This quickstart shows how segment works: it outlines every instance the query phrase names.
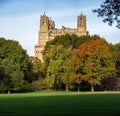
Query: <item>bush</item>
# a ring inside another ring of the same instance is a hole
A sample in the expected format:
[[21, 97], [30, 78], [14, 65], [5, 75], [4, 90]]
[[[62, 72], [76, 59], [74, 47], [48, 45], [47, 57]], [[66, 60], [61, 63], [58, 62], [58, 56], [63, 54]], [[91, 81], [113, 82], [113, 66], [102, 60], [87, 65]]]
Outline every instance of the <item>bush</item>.
[[39, 91], [47, 89], [47, 84], [45, 83], [45, 79], [38, 79], [40, 80], [33, 81], [31, 85], [31, 89], [34, 91]]

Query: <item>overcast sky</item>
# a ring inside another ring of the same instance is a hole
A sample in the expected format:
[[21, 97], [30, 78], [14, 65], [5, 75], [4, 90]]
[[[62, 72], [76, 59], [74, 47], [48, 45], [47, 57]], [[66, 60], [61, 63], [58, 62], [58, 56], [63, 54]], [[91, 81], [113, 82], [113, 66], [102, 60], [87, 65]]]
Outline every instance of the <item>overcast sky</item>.
[[19, 42], [25, 50], [26, 49], [28, 54], [30, 55], [34, 55], [34, 47], [36, 43], [37, 45], [38, 40], [38, 36], [40, 17], [45, 12], [47, 16], [53, 18], [51, 19], [55, 21], [56, 28], [61, 28], [62, 25], [66, 26], [64, 27], [76, 28], [77, 24], [77, 17], [81, 12], [81, 10], [85, 16], [86, 14], [87, 22], [87, 29], [91, 35], [96, 34], [97, 34], [104, 38], [110, 43], [116, 43], [120, 42], [120, 34], [120, 30], [115, 27], [115, 25], [111, 26], [108, 26], [108, 24], [102, 22], [102, 19], [97, 17], [92, 11], [92, 9], [98, 8], [100, 5], [104, 0], [0, 0], [0, 37], [4, 37], [7, 39], [11, 39], [19, 41]]

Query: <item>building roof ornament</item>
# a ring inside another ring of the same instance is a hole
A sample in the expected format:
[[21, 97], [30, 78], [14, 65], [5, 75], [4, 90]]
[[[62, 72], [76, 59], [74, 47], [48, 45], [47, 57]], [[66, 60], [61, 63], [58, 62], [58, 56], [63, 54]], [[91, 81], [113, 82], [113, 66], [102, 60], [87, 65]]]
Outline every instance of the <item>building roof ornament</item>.
[[44, 16], [46, 16], [45, 12], [44, 11]]
[[82, 10], [80, 16], [83, 16]]

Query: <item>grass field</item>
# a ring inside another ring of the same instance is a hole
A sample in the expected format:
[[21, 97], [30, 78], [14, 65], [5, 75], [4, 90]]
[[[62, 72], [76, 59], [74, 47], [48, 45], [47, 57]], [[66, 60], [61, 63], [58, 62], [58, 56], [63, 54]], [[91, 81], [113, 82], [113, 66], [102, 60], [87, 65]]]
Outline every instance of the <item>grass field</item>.
[[38, 93], [34, 93], [16, 94], [0, 94], [0, 116], [120, 116], [120, 93], [105, 92], [101, 93], [100, 92], [96, 93], [89, 93], [67, 92], [36, 92]]

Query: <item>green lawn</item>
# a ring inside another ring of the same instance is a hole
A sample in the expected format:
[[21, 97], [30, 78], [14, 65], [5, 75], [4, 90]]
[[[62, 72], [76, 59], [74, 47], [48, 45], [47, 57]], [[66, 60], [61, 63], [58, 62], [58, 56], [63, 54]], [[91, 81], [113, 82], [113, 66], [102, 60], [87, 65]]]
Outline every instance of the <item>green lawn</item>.
[[0, 116], [120, 116], [120, 93], [110, 93], [106, 92], [100, 93], [88, 93], [68, 92], [37, 92], [39, 93], [35, 93], [15, 94], [0, 94]]

